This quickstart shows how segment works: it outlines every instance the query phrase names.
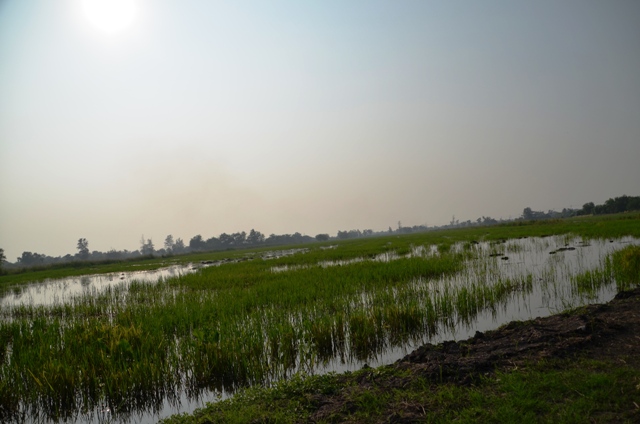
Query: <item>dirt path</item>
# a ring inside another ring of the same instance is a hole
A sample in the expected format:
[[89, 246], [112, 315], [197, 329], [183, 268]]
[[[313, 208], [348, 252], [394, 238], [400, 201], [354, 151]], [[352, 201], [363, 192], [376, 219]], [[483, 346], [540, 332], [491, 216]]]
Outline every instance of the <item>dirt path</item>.
[[[478, 332], [473, 338], [458, 342], [447, 342], [437, 345], [426, 344], [390, 366], [410, 371], [410, 377], [395, 377], [381, 378], [374, 375], [374, 369], [359, 376], [357, 383], [359, 389], [375, 388], [391, 390], [404, 387], [413, 379], [419, 377], [465, 385], [470, 383], [479, 376], [499, 370], [507, 371], [544, 358], [565, 358], [577, 355], [593, 359], [615, 360], [640, 369], [640, 289], [620, 293], [610, 302], [603, 305], [591, 305], [568, 314], [561, 314], [524, 322], [513, 322], [497, 330], [484, 333]], [[331, 396], [323, 396], [316, 399], [318, 407], [312, 420], [321, 420], [345, 408], [345, 400], [342, 392]], [[408, 409], [399, 413], [397, 422], [411, 422], [412, 410]]]

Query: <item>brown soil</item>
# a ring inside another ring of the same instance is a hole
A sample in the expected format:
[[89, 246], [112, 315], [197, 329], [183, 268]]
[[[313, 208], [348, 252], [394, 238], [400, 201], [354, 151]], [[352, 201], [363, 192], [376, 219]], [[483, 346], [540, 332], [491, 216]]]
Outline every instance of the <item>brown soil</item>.
[[[342, 392], [328, 396], [319, 396], [313, 401], [319, 407], [312, 417], [314, 422], [338, 415], [349, 409], [347, 399], [354, 390], [381, 389], [398, 389], [408, 386], [412, 380], [419, 377], [431, 379], [435, 382], [447, 382], [464, 385], [472, 383], [480, 376], [491, 374], [497, 370], [508, 371], [542, 359], [555, 358], [581, 357], [609, 361], [613, 359], [630, 366], [640, 368], [640, 288], [632, 291], [621, 292], [610, 303], [587, 306], [579, 310], [524, 322], [513, 322], [494, 331], [483, 333], [478, 332], [473, 338], [459, 342], [445, 342], [438, 345], [426, 344], [390, 366], [410, 371], [410, 377], [384, 377], [372, 369], [359, 375], [355, 386], [349, 386], [348, 393]], [[388, 411], [391, 422], [412, 422], [423, 413], [419, 405], [409, 405], [402, 411]]]

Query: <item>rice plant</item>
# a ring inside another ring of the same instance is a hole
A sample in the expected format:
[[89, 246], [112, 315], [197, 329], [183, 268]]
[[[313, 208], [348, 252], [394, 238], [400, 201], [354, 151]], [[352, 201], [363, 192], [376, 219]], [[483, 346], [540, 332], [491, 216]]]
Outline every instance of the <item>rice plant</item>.
[[[553, 308], [562, 299], [578, 296], [591, 299], [615, 283], [621, 288], [638, 283], [638, 239], [629, 239], [630, 246], [614, 254], [611, 243], [572, 237], [523, 238], [523, 228], [497, 228], [495, 234], [479, 234], [476, 230], [465, 233], [427, 234], [342, 242], [332, 249], [313, 248], [268, 258], [255, 254], [252, 260], [230, 261], [191, 273], [165, 277], [156, 282], [142, 281], [111, 285], [102, 291], [85, 291], [49, 304], [16, 304], [0, 308], [0, 420], [10, 420], [25, 415], [55, 421], [69, 419], [78, 414], [94, 414], [106, 407], [119, 417], [134, 411], [158, 409], [164, 401], [177, 402], [182, 393], [195, 397], [206, 391], [229, 392], [250, 385], [269, 385], [298, 371], [317, 372], [333, 362], [358, 364], [381, 359], [389, 350], [432, 340], [473, 326], [479, 316], [504, 314], [515, 303], [526, 305], [536, 295]], [[575, 249], [558, 251], [562, 246]]]

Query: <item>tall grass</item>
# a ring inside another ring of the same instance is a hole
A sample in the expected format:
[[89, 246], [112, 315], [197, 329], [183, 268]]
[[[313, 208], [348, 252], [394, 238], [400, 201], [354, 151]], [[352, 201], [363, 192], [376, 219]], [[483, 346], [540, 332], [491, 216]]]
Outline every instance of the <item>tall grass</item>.
[[616, 280], [617, 286], [619, 290], [626, 290], [632, 287], [640, 285], [640, 246], [628, 246], [626, 248], [616, 252], [612, 255], [612, 262], [613, 274]]
[[[308, 252], [266, 261], [256, 254], [252, 260], [205, 268], [199, 272], [153, 283], [135, 283], [112, 287], [96, 295], [81, 295], [66, 303], [49, 306], [16, 306], [0, 311], [3, 320], [0, 324], [0, 421], [26, 414], [53, 420], [66, 419], [78, 413], [87, 413], [106, 406], [117, 413], [159, 408], [166, 399], [176, 402], [182, 392], [195, 397], [204, 389], [230, 391], [249, 385], [268, 384], [302, 369], [310, 372], [329, 361], [371, 360], [391, 348], [426, 339], [443, 329], [471, 323], [479, 313], [503, 307], [511, 298], [542, 288], [558, 290], [554, 283], [564, 271], [569, 277], [577, 273], [558, 265], [542, 277], [526, 273], [504, 274], [505, 261], [490, 254], [524, 255], [521, 245], [512, 240], [505, 244], [508, 235], [525, 234], [523, 227], [540, 231], [537, 226], [484, 229], [482, 238], [477, 231], [443, 233], [347, 241], [332, 249], [312, 248]], [[573, 277], [575, 292], [590, 292], [615, 280], [619, 285], [638, 281], [637, 245], [614, 255], [608, 268]], [[552, 241], [540, 241], [543, 251]], [[287, 271], [273, 272], [277, 266]], [[561, 253], [552, 259], [560, 261]]]

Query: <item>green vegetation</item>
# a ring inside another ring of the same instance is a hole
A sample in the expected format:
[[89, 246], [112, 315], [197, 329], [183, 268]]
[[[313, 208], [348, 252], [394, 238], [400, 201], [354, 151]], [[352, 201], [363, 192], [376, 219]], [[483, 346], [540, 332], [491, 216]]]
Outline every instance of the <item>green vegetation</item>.
[[[272, 384], [299, 371], [311, 372], [318, 366], [332, 361], [371, 360], [389, 348], [419, 342], [438, 331], [471, 322], [479, 312], [497, 310], [515, 296], [525, 295], [541, 284], [557, 289], [553, 276], [540, 283], [530, 275], [500, 276], [500, 259], [489, 254], [518, 254], [519, 244], [505, 240], [555, 234], [582, 234], [585, 238], [614, 237], [628, 234], [640, 237], [640, 214], [595, 219], [590, 217], [403, 235], [312, 244], [306, 251], [270, 260], [261, 259], [266, 249], [190, 255], [175, 259], [181, 262], [218, 260], [232, 257], [241, 261], [205, 268], [196, 273], [152, 283], [135, 282], [127, 286], [113, 286], [98, 294], [78, 296], [70, 301], [49, 306], [24, 305], [0, 309], [0, 421], [22, 413], [52, 420], [63, 419], [106, 405], [119, 414], [160, 407], [165, 399], [176, 400], [182, 391], [195, 396], [203, 389], [234, 391], [242, 387]], [[639, 250], [631, 245], [595, 270], [571, 276], [575, 293], [593, 292], [619, 278], [618, 284], [637, 284]], [[31, 277], [77, 275], [83, 268], [60, 268], [0, 277], [0, 284], [14, 284]], [[357, 401], [373, 414], [377, 412], [378, 395], [363, 394]], [[112, 272], [132, 263], [97, 265], [88, 272]], [[136, 269], [158, 267], [169, 264], [157, 259], [136, 263]], [[487, 250], [479, 249], [477, 242], [487, 243]], [[256, 392], [249, 391], [230, 403]]]
[[[384, 250], [407, 249], [413, 244], [427, 244], [438, 245], [445, 249], [456, 242], [475, 240], [496, 240], [564, 234], [572, 234], [588, 238], [614, 238], [628, 235], [640, 238], [640, 227], [636, 225], [640, 218], [640, 213], [630, 212], [622, 214], [591, 216], [579, 216], [566, 219], [554, 219], [535, 221], [515, 221], [489, 227], [481, 226], [430, 231], [426, 232], [370, 238], [344, 240], [332, 242], [314, 243], [306, 246], [317, 247], [338, 244], [342, 247], [337, 254], [328, 260], [371, 255]], [[155, 269], [175, 264], [197, 263], [204, 260], [216, 260], [249, 256], [265, 251], [305, 247], [299, 244], [292, 246], [276, 247], [272, 246], [242, 250], [196, 253], [160, 258], [145, 257], [117, 260], [64, 262], [55, 264], [4, 270], [8, 275], [0, 275], [0, 290], [16, 284], [80, 275]], [[344, 252], [344, 246], [348, 247], [348, 252]]]
[[4, 249], [0, 248], [0, 276], [3, 272], [3, 263], [6, 259], [6, 257], [4, 253]]
[[[566, 360], [554, 360], [539, 362], [513, 372], [498, 372], [494, 375], [480, 379], [470, 386], [434, 382], [420, 377], [409, 379], [405, 371], [389, 367], [385, 367], [340, 375], [296, 376], [271, 388], [254, 388], [243, 391], [232, 398], [212, 404], [189, 415], [177, 415], [161, 421], [165, 424], [276, 422], [281, 423], [309, 422], [311, 413], [318, 410], [325, 395], [341, 394], [341, 403], [317, 422], [389, 422], [399, 410], [413, 417], [406, 422], [445, 423], [510, 422], [534, 423], [637, 422], [640, 412], [636, 405], [640, 391], [640, 370], [619, 363], [570, 358]], [[393, 379], [405, 379], [407, 383], [404, 387], [387, 390], [383, 383]], [[357, 383], [364, 378], [372, 380], [368, 388]]]
[[620, 289], [626, 289], [635, 285], [640, 285], [640, 246], [631, 246], [616, 252], [613, 255], [613, 267], [615, 278]]
[[608, 199], [604, 204], [596, 205], [592, 202], [584, 203], [582, 210], [577, 211], [578, 215], [588, 215], [592, 214], [596, 215], [609, 214], [613, 214], [640, 210], [640, 196], [630, 196], [624, 195], [622, 196]]
[[84, 275], [95, 274], [102, 274], [159, 269], [173, 265], [185, 265], [191, 263], [198, 263], [202, 261], [212, 261], [245, 257], [247, 253], [256, 254], [270, 249], [264, 248], [242, 251], [233, 251], [202, 253], [172, 256], [167, 258], [150, 256], [119, 260], [81, 261], [66, 262], [23, 268], [13, 268], [5, 270], [5, 275], [0, 274], [0, 293], [8, 288], [13, 287], [19, 284]]

